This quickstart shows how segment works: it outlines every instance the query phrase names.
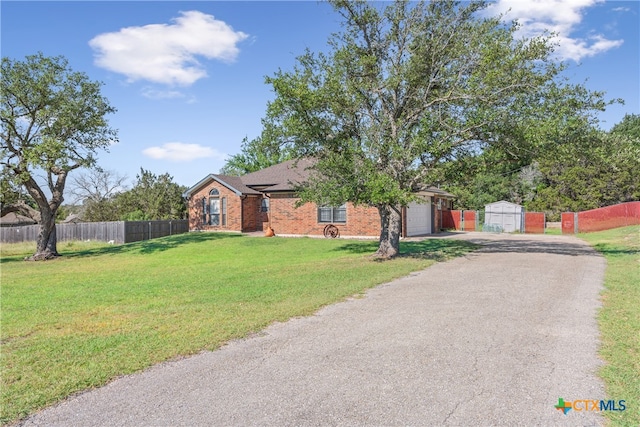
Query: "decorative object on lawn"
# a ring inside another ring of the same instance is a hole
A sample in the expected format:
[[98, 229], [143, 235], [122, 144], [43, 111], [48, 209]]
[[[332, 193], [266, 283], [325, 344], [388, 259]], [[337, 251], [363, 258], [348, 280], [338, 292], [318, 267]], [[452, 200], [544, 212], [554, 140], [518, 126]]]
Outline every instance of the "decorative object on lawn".
[[274, 231], [271, 227], [267, 227], [267, 229], [265, 231], [265, 237], [273, 237], [275, 236], [275, 232]]
[[336, 226], [332, 224], [328, 224], [324, 229], [323, 233], [325, 238], [335, 238], [339, 237], [339, 230]]

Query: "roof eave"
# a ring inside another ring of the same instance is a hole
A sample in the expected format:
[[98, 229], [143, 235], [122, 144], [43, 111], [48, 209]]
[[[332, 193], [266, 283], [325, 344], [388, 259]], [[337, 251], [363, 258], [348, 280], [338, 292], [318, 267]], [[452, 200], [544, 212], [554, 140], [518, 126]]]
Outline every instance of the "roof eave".
[[241, 196], [246, 193], [244, 193], [238, 190], [223, 180], [219, 178], [213, 174], [209, 174], [192, 187], [183, 193], [183, 198], [188, 199], [192, 194], [198, 190], [207, 183], [212, 180], [217, 182], [233, 191], [236, 195]]

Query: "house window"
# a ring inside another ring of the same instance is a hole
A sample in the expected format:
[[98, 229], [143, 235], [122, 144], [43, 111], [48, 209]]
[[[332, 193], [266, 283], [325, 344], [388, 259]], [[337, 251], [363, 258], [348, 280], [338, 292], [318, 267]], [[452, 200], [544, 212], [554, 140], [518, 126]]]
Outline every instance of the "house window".
[[222, 218], [221, 216], [222, 226], [226, 226], [227, 222], [226, 223], [227, 211], [227, 198], [225, 197], [224, 196], [221, 200], [221, 212]]
[[346, 223], [346, 204], [336, 207], [318, 207], [318, 223]]
[[212, 225], [216, 226], [220, 225], [220, 199], [218, 198], [210, 198], [210, 225]]
[[220, 225], [220, 204], [219, 191], [214, 188], [209, 191], [209, 225], [218, 226]]
[[269, 199], [267, 198], [263, 198], [261, 201], [261, 206], [260, 211], [263, 212], [269, 212]]
[[202, 200], [202, 223], [205, 224], [207, 223], [207, 219], [206, 221], [207, 215], [207, 201], [206, 197], [203, 197]]

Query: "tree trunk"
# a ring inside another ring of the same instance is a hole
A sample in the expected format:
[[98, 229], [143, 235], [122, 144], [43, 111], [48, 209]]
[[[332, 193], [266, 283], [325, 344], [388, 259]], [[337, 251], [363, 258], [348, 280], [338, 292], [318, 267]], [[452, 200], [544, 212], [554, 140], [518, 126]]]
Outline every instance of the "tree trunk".
[[399, 254], [399, 243], [401, 232], [401, 218], [400, 211], [397, 207], [388, 205], [383, 205], [378, 207], [379, 214], [381, 219], [381, 232], [379, 242], [379, 247], [375, 255], [377, 257], [383, 259], [390, 259]]
[[40, 229], [37, 240], [36, 253], [27, 259], [29, 260], [34, 261], [48, 260], [60, 256], [57, 250], [57, 239], [55, 223], [55, 213], [48, 209], [44, 212], [41, 212], [42, 216], [42, 220], [40, 225]]

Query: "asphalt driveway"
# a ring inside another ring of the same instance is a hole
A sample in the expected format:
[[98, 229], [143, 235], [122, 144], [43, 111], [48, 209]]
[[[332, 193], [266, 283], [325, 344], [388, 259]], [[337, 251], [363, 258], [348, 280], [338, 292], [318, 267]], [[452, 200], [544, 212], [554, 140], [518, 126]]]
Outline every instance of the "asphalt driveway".
[[201, 426], [412, 425], [424, 426], [529, 425], [601, 425], [602, 419], [597, 412], [572, 410], [566, 414], [553, 408], [561, 397], [566, 401], [604, 398], [603, 386], [595, 374], [600, 363], [597, 357], [598, 333], [595, 319], [606, 261], [579, 239], [562, 236], [530, 236], [471, 233], [449, 237], [468, 239], [484, 244], [481, 250], [376, 288], [364, 296], [326, 307], [313, 316], [273, 325], [255, 337], [233, 342], [219, 350], [160, 365], [141, 373], [119, 379], [102, 388], [78, 395], [24, 420], [23, 425], [94, 426]]

